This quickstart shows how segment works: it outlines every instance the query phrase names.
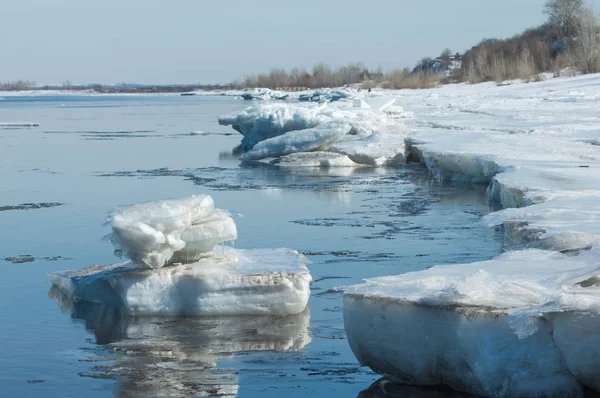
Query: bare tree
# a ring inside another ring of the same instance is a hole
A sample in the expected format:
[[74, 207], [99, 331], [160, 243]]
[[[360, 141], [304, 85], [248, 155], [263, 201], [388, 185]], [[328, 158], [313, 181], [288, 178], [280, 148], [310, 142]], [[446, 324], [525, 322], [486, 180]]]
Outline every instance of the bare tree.
[[575, 34], [577, 22], [582, 12], [583, 6], [583, 0], [547, 0], [544, 6], [544, 13], [548, 15], [550, 24], [556, 27], [563, 36], [569, 36]]
[[442, 66], [442, 67], [445, 71], [450, 65], [450, 58], [452, 55], [451, 49], [447, 48], [440, 54], [439, 58], [441, 62]]
[[580, 16], [575, 27], [576, 39], [570, 49], [569, 54], [573, 64], [583, 73], [595, 73], [600, 72], [600, 25], [597, 19], [591, 10], [584, 10]]

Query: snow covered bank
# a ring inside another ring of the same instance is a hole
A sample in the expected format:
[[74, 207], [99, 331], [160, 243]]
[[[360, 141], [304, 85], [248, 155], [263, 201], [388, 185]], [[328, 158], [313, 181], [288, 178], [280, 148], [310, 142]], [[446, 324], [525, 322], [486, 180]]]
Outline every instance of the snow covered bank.
[[[405, 162], [405, 149], [404, 140], [408, 131], [400, 120], [412, 117], [410, 113], [403, 110], [394, 97], [373, 96], [368, 98], [350, 98], [331, 103], [316, 104], [306, 103], [278, 103], [249, 107], [235, 114], [222, 116], [219, 120], [220, 125], [229, 125], [243, 135], [241, 149], [246, 154], [242, 157], [242, 161], [254, 160], [266, 157], [274, 158], [293, 153], [314, 151], [321, 153], [328, 151], [345, 155], [358, 165], [393, 165]], [[324, 166], [331, 167], [335, 165], [326, 163], [331, 156], [324, 153], [323, 158], [324, 162], [314, 162], [317, 156], [313, 154], [312, 161], [306, 164], [295, 162], [294, 166]], [[324, 146], [322, 137], [328, 137]], [[309, 133], [312, 129], [319, 134]], [[260, 150], [253, 149], [260, 144]], [[345, 131], [341, 131], [341, 126], [345, 127]], [[307, 135], [312, 135], [312, 139], [308, 139]], [[283, 151], [282, 142], [286, 143]], [[298, 146], [292, 143], [303, 143]], [[345, 161], [344, 166], [349, 166]]]
[[[466, 85], [448, 86], [428, 92], [410, 92], [400, 102], [413, 103], [412, 107], [405, 105], [417, 115], [410, 126], [415, 132], [405, 141], [412, 156], [423, 163], [440, 179], [472, 182], [489, 184], [488, 195], [506, 210], [488, 216], [485, 221], [490, 225], [504, 225], [507, 233], [507, 243], [526, 243], [522, 238], [527, 234], [536, 240], [560, 235], [555, 250], [564, 250], [588, 247], [600, 234], [600, 224], [595, 222], [600, 211], [600, 147], [595, 143], [600, 142], [600, 97], [597, 93], [600, 88], [600, 74], [573, 78], [555, 79], [543, 82], [500, 87], [487, 84], [470, 86]], [[582, 244], [562, 248], [565, 239], [580, 240]], [[547, 240], [543, 247], [553, 248]]]
[[508, 252], [490, 261], [461, 265], [437, 266], [425, 271], [367, 280], [365, 284], [347, 288], [344, 298], [345, 326], [351, 348], [361, 363], [411, 384], [425, 385], [446, 384], [455, 389], [484, 396], [582, 396], [583, 384], [600, 392], [600, 343], [597, 331], [600, 323], [600, 129], [600, 74], [581, 77], [499, 87], [490, 84], [445, 86], [440, 89], [405, 91], [398, 102], [416, 116], [406, 124], [412, 131], [406, 142], [409, 157], [422, 162], [438, 179], [488, 184], [488, 197], [505, 208], [485, 217], [483, 221], [489, 226], [500, 225], [504, 227]]
[[214, 208], [214, 202], [210, 196], [194, 196], [184, 199], [153, 202], [118, 208], [108, 217], [113, 230], [113, 240], [132, 261], [108, 265], [96, 265], [76, 271], [57, 272], [49, 275], [50, 280], [63, 294], [76, 299], [124, 309], [130, 314], [191, 315], [255, 315], [260, 314], [283, 315], [300, 313], [306, 308], [312, 279], [306, 267], [307, 259], [295, 250], [279, 249], [237, 250], [217, 244], [237, 237], [237, 230], [228, 213]]

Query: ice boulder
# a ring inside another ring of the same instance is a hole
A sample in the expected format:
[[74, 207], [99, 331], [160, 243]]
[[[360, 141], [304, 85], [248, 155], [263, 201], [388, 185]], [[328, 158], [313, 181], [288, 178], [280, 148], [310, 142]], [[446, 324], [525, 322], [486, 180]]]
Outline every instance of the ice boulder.
[[237, 232], [235, 224], [228, 213], [222, 210], [215, 209], [213, 200], [210, 196], [200, 195], [184, 199], [152, 202], [120, 207], [111, 213], [107, 220], [113, 231], [112, 240], [115, 245], [127, 257], [135, 262], [153, 268], [159, 268], [172, 262], [191, 262], [197, 260], [203, 254], [209, 252], [219, 243], [237, 239]]
[[244, 152], [251, 150], [257, 143], [266, 139], [276, 137], [290, 131], [308, 129], [325, 122], [331, 121], [331, 118], [321, 114], [319, 107], [312, 106], [308, 107], [304, 106], [295, 106], [291, 104], [268, 104], [265, 105], [249, 107], [233, 115], [224, 115], [219, 118], [219, 124], [222, 125], [230, 126], [243, 135], [241, 147]]
[[291, 131], [279, 136], [262, 141], [257, 144], [249, 151], [242, 155], [241, 160], [246, 161], [259, 160], [265, 158], [282, 156], [297, 152], [323, 151], [342, 138], [350, 131], [351, 125], [344, 123], [332, 122], [308, 129], [296, 131]]
[[597, 332], [600, 325], [600, 252], [595, 248], [573, 257], [555, 252], [530, 249], [506, 253], [493, 260], [471, 264], [439, 266], [424, 271], [371, 279], [364, 284], [347, 288], [344, 295], [344, 321], [350, 347], [361, 364], [414, 385], [448, 385], [454, 389], [482, 396], [529, 397], [578, 397], [583, 395], [583, 385], [600, 390], [600, 336]]
[[[233, 115], [224, 115], [219, 118], [219, 124], [224, 125], [229, 125], [243, 135], [241, 146], [242, 152], [247, 152], [260, 142], [268, 139], [277, 137], [292, 131], [311, 129], [332, 123], [349, 124], [352, 128], [347, 132], [352, 135], [366, 136], [378, 131], [387, 125], [393, 118], [384, 112], [371, 109], [366, 103], [358, 101], [358, 107], [354, 107], [353, 102], [349, 101], [341, 101], [333, 103], [314, 104], [310, 103], [271, 104], [249, 107]], [[394, 125], [399, 124], [395, 120]]]
[[126, 262], [108, 265], [96, 265], [79, 270], [60, 272], [49, 274], [50, 281], [65, 295], [76, 299], [112, 307], [123, 308], [128, 314], [145, 315], [201, 315], [205, 316], [238, 315], [284, 315], [301, 313], [306, 308], [310, 292], [311, 277], [306, 265], [307, 259], [296, 251], [287, 249], [238, 250], [226, 247], [191, 263], [168, 266], [157, 269], [151, 269], [132, 262]]

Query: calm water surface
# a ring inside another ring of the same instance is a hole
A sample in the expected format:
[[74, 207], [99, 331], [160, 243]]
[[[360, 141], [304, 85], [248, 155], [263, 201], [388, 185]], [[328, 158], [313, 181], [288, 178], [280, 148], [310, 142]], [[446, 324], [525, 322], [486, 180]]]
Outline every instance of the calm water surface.
[[[0, 282], [0, 385], [2, 396], [91, 397], [208, 396], [273, 397], [337, 396], [341, 397], [378, 396], [367, 388], [380, 376], [358, 365], [347, 344], [343, 327], [340, 288], [366, 278], [424, 269], [435, 264], [467, 262], [490, 258], [500, 251], [501, 240], [498, 233], [477, 224], [487, 209], [483, 187], [439, 186], [418, 165], [395, 169], [323, 170], [282, 170], [266, 167], [243, 168], [231, 153], [241, 136], [217, 124], [217, 116], [242, 109], [248, 103], [224, 97], [101, 97], [66, 97], [7, 97], [0, 102], [0, 122], [36, 122], [41, 126], [30, 128], [0, 127], [0, 266], [4, 272]], [[130, 317], [117, 310], [84, 303], [73, 303], [51, 290], [46, 273], [117, 261], [110, 245], [100, 239], [111, 231], [103, 225], [106, 214], [115, 206], [145, 201], [181, 197], [193, 194], [211, 194], [219, 207], [242, 214], [237, 220], [240, 248], [292, 247], [305, 253], [312, 262], [310, 267], [314, 280], [308, 311], [297, 316], [272, 318], [174, 318]], [[448, 393], [410, 388], [395, 390], [399, 396], [444, 396]]]

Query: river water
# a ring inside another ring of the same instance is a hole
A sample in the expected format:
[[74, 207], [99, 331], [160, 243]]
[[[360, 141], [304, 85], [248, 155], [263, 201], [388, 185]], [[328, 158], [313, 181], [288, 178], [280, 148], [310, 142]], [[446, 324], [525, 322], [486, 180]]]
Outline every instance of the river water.
[[[469, 262], [491, 258], [501, 250], [501, 234], [477, 223], [489, 210], [485, 202], [485, 187], [438, 185], [420, 165], [389, 169], [376, 168], [283, 170], [267, 167], [242, 167], [230, 150], [239, 143], [240, 135], [216, 123], [219, 115], [239, 110], [248, 104], [230, 97], [128, 96], [49, 96], [45, 97], [5, 97], [0, 103], [0, 264], [4, 274], [0, 281], [0, 386], [3, 396], [87, 397], [212, 396], [263, 397], [376, 396], [367, 387], [380, 377], [357, 363], [348, 346], [343, 329], [341, 287], [361, 282], [363, 278], [421, 270], [436, 264]], [[50, 289], [46, 273], [116, 262], [111, 245], [100, 239], [111, 231], [104, 224], [105, 215], [117, 205], [188, 196], [194, 194], [212, 194], [218, 207], [239, 213], [237, 248], [291, 247], [307, 254], [314, 281], [308, 310], [299, 316], [271, 318], [133, 318], [114, 309], [69, 301]], [[445, 396], [445, 392], [413, 389], [399, 391], [398, 396]], [[38, 123], [38, 127], [20, 127], [1, 123], [22, 121]]]

